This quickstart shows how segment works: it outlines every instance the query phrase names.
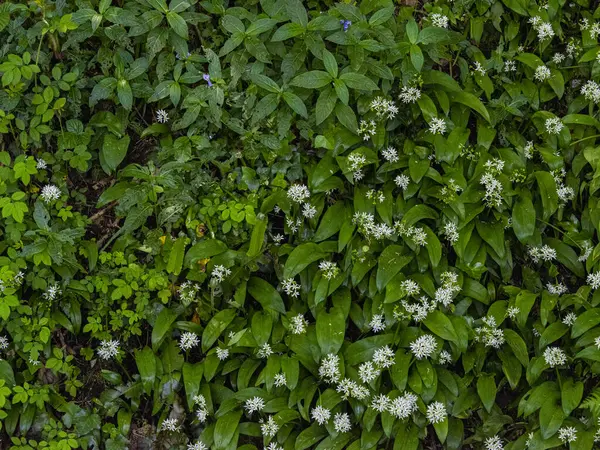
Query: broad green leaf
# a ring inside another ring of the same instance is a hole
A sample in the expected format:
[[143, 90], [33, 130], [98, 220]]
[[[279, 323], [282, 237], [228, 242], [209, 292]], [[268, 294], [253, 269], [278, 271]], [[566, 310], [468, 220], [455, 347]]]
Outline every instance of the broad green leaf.
[[480, 375], [477, 380], [477, 391], [482, 403], [487, 411], [490, 412], [495, 402], [496, 394], [496, 384], [493, 375], [489, 374], [490, 375]]
[[293, 278], [309, 265], [316, 261], [322, 260], [326, 255], [319, 246], [313, 243], [306, 243], [298, 246], [289, 255], [284, 267], [284, 279]]
[[156, 359], [154, 353], [151, 348], [145, 347], [141, 350], [135, 350], [135, 359], [138, 371], [145, 391], [147, 395], [150, 395], [156, 378]]
[[186, 238], [180, 236], [174, 243], [169, 254], [169, 257], [167, 265], [167, 272], [177, 275], [181, 272], [183, 262], [185, 253], [185, 246]]
[[236, 311], [233, 309], [225, 309], [214, 315], [205, 328], [202, 337], [202, 350], [205, 352], [212, 347], [221, 334], [233, 320], [236, 316]]
[[170, 330], [173, 323], [177, 319], [178, 314], [168, 308], [164, 308], [159, 314], [153, 326], [152, 331], [151, 341], [153, 350], [157, 350], [158, 348], [166, 337], [167, 334]]
[[248, 283], [247, 289], [251, 296], [259, 302], [264, 309], [273, 311], [285, 314], [286, 310], [282, 299], [279, 293], [269, 282], [257, 277], [251, 277]]
[[321, 349], [322, 354], [326, 355], [330, 353], [337, 354], [343, 344], [344, 340], [346, 326], [344, 313], [338, 308], [333, 306], [329, 313], [321, 311], [317, 317], [316, 324], [316, 330], [317, 340]]

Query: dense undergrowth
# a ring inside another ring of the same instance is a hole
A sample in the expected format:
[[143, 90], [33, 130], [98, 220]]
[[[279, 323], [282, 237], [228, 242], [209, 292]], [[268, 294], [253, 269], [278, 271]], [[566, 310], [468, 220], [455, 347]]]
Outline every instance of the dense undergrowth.
[[597, 105], [600, 101], [600, 11], [592, 1], [464, 0], [413, 1], [187, 0], [39, 0], [0, 3], [0, 448], [188, 449], [357, 450], [599, 448], [600, 390], [600, 206], [600, 125]]

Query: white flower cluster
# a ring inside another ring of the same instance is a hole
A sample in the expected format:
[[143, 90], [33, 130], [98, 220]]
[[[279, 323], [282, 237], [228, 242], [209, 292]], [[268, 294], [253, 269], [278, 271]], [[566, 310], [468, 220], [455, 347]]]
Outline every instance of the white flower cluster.
[[337, 383], [341, 376], [339, 368], [339, 356], [331, 353], [326, 355], [321, 362], [319, 369], [319, 376], [323, 379], [328, 383]]
[[178, 289], [178, 293], [182, 301], [186, 306], [192, 303], [196, 298], [196, 296], [200, 289], [199, 285], [186, 280]]
[[191, 443], [187, 445], [187, 450], [208, 450], [208, 448], [205, 444], [200, 441], [195, 442], [197, 443]]
[[192, 348], [196, 347], [199, 343], [200, 342], [198, 337], [195, 333], [191, 332], [186, 332], [181, 335], [181, 338], [179, 344], [180, 348], [185, 351], [189, 350]]
[[561, 295], [567, 293], [568, 291], [567, 287], [563, 284], [562, 283], [552, 284], [548, 282], [546, 286], [546, 288], [550, 294], [555, 295]]
[[361, 180], [364, 175], [362, 169], [363, 166], [367, 164], [366, 157], [359, 152], [354, 152], [349, 155], [347, 159], [350, 171], [353, 172], [353, 177], [357, 180]]
[[372, 101], [370, 106], [371, 110], [375, 111], [379, 119], [381, 119], [386, 116], [389, 119], [393, 119], [399, 111], [397, 107], [393, 101], [385, 99], [379, 96]]
[[595, 272], [597, 273], [592, 273], [588, 274], [586, 281], [594, 290], [599, 288], [600, 286], [600, 272]]
[[353, 215], [353, 223], [359, 227], [359, 231], [369, 238], [371, 237], [377, 240], [393, 237], [394, 231], [395, 230], [384, 223], [377, 224], [373, 215], [369, 213], [358, 212]]
[[429, 124], [429, 132], [430, 132], [435, 135], [436, 134], [441, 134], [441, 135], [445, 134], [447, 127], [444, 119], [438, 118], [432, 118], [430, 123]]
[[444, 306], [447, 307], [452, 303], [455, 296], [461, 289], [458, 283], [458, 275], [453, 272], [447, 271], [442, 273], [440, 277], [442, 282], [442, 286], [436, 289], [434, 298], [436, 303], [440, 303]]
[[444, 15], [438, 13], [434, 13], [429, 16], [429, 18], [433, 26], [443, 28], [448, 28], [448, 17]]
[[412, 239], [415, 244], [421, 246], [427, 246], [427, 235], [423, 228], [411, 226], [407, 226], [400, 222], [396, 222], [395, 227], [397, 231], [400, 236]]
[[226, 277], [231, 275], [231, 270], [222, 265], [215, 265], [212, 272], [211, 277], [212, 275], [211, 281], [215, 282], [216, 283], [222, 283]]
[[167, 123], [169, 120], [168, 113], [164, 110], [161, 109], [156, 111], [156, 118], [157, 122], [162, 123]]
[[351, 424], [350, 417], [347, 413], [337, 413], [334, 418], [334, 428], [336, 432], [341, 433], [349, 432], [352, 428]]
[[430, 357], [434, 353], [437, 348], [437, 342], [434, 336], [426, 334], [421, 336], [411, 343], [410, 344], [410, 348], [415, 357], [420, 360], [426, 358]]
[[565, 54], [559, 53], [558, 52], [553, 55], [552, 60], [557, 65], [564, 61], [566, 58]]
[[447, 351], [446, 350], [442, 350], [439, 355], [439, 356], [438, 360], [439, 364], [444, 365], [449, 363], [452, 362], [452, 358], [451, 354]]
[[551, 39], [555, 34], [553, 29], [551, 23], [543, 21], [540, 16], [536, 16], [529, 19], [529, 24], [530, 22], [537, 33], [539, 41], [543, 41], [547, 39]]
[[559, 117], [554, 117], [554, 118], [550, 118], [546, 119], [545, 123], [545, 127], [548, 134], [552, 134], [555, 135], [560, 134], [560, 133], [564, 127], [564, 125]]
[[443, 233], [448, 241], [452, 244], [456, 243], [459, 239], [459, 235], [456, 223], [454, 222], [448, 222], [444, 225], [443, 232]]
[[589, 79], [581, 89], [581, 93], [585, 98], [587, 100], [596, 103], [600, 103], [600, 85], [593, 81]]
[[368, 199], [373, 200], [374, 204], [378, 203], [382, 203], [385, 201], [385, 197], [384, 193], [380, 191], [376, 191], [375, 189], [369, 189], [371, 190], [367, 191], [366, 196]]
[[378, 349], [374, 352], [373, 361], [375, 364], [381, 368], [388, 368], [395, 364], [395, 355], [393, 351], [388, 345], [385, 346]]
[[49, 301], [54, 301], [62, 292], [57, 283], [53, 284], [48, 286], [48, 287], [42, 296], [43, 296], [43, 298]]
[[573, 442], [577, 440], [577, 429], [573, 427], [563, 427], [559, 429], [558, 434], [559, 439], [564, 443], [569, 443]]
[[298, 315], [292, 317], [290, 321], [291, 329], [292, 333], [297, 335], [302, 334], [304, 334], [309, 323], [308, 322], [305, 318], [303, 314], [296, 314]]
[[534, 144], [532, 141], [528, 141], [525, 147], [524, 148], [524, 155], [526, 159], [532, 159], [533, 157], [534, 148]]
[[303, 203], [306, 199], [310, 198], [310, 192], [306, 185], [299, 184], [295, 184], [290, 186], [287, 193], [287, 197], [291, 200], [298, 203]]
[[505, 340], [503, 330], [497, 328], [496, 320], [493, 316], [489, 316], [482, 319], [484, 325], [476, 329], [475, 330], [475, 342], [482, 342], [486, 346], [496, 348], [500, 348], [504, 344]]
[[571, 312], [570, 312], [563, 318], [562, 323], [568, 326], [572, 326], [575, 322], [577, 320], [577, 316], [575, 313]]
[[274, 379], [274, 385], [277, 387], [287, 386], [287, 381], [286, 376], [285, 374], [281, 372], [282, 373], [275, 374]]
[[8, 348], [9, 344], [9, 340], [4, 336], [0, 336], [0, 350], [5, 350]]
[[503, 187], [500, 181], [490, 172], [486, 172], [482, 177], [480, 183], [484, 186], [485, 190], [484, 201], [488, 207], [499, 207], [502, 202], [502, 197]]
[[369, 324], [370, 327], [373, 332], [377, 333], [386, 329], [385, 319], [384, 315], [380, 314], [374, 314]]
[[379, 376], [381, 372], [371, 361], [367, 361], [359, 366], [359, 377], [363, 383], [367, 384], [375, 380]]
[[195, 412], [197, 420], [201, 423], [205, 423], [206, 420], [209, 414], [205, 397], [200, 394], [193, 396], [194, 404], [197, 408]]
[[394, 163], [398, 161], [398, 154], [396, 149], [391, 146], [387, 148], [382, 150], [382, 155], [386, 161], [391, 162], [389, 163]]
[[295, 221], [291, 218], [286, 218], [286, 223], [291, 233], [295, 233], [298, 231], [298, 227], [302, 224], [302, 219], [298, 219]]
[[264, 359], [266, 359], [273, 354], [273, 351], [271, 347], [268, 343], [264, 343], [259, 349], [257, 353], [258, 357]]
[[516, 62], [513, 60], [508, 60], [504, 62], [504, 72], [514, 72], [517, 70], [516, 66]]
[[499, 436], [496, 436], [498, 435], [487, 438], [485, 441], [485, 446], [486, 450], [503, 450], [504, 448], [501, 440]]
[[263, 435], [264, 436], [268, 437], [272, 437], [276, 435], [279, 429], [279, 426], [275, 421], [272, 416], [268, 416], [267, 421], [261, 424], [261, 431]]
[[583, 245], [583, 253], [577, 259], [581, 262], [585, 262], [591, 254], [593, 250], [593, 246], [591, 245], [586, 241]]
[[541, 65], [536, 68], [534, 75], [534, 78], [538, 81], [543, 82], [551, 78], [551, 72], [549, 68], [544, 65]]
[[251, 416], [254, 412], [258, 412], [263, 410], [265, 406], [265, 402], [264, 401], [261, 397], [255, 396], [255, 397], [247, 399], [245, 402], [244, 407], [248, 413]]
[[292, 278], [290, 278], [283, 281], [282, 284], [283, 289], [287, 295], [288, 295], [295, 298], [299, 296], [301, 286]]
[[360, 136], [362, 136], [364, 141], [366, 141], [376, 134], [376, 124], [374, 120], [369, 121], [361, 120], [357, 133]]
[[547, 347], [543, 354], [543, 356], [547, 365], [553, 368], [557, 366], [564, 365], [567, 361], [567, 357], [564, 351], [557, 347]]
[[387, 411], [392, 415], [399, 419], [404, 419], [410, 416], [414, 412], [418, 410], [417, 402], [418, 398], [415, 394], [406, 391], [403, 395], [398, 397], [391, 401], [388, 407]]
[[302, 214], [305, 218], [310, 219], [314, 218], [315, 217], [317, 213], [317, 209], [309, 203], [304, 203], [302, 206]]
[[227, 359], [229, 355], [229, 350], [227, 349], [217, 348], [216, 351], [217, 358], [221, 361], [223, 361]]
[[111, 359], [116, 356], [119, 352], [119, 340], [104, 340], [100, 342], [100, 347], [97, 351], [99, 357], [105, 360]]
[[515, 306], [509, 306], [507, 309], [506, 315], [511, 319], [515, 319], [520, 312], [520, 308], [519, 308]]
[[399, 318], [404, 319], [411, 319], [418, 323], [424, 320], [428, 315], [428, 314], [436, 309], [436, 303], [429, 300], [426, 296], [422, 296], [418, 301], [408, 303], [410, 302], [404, 298], [401, 302], [401, 304], [405, 311], [405, 313], [399, 314]]
[[335, 263], [328, 261], [322, 261], [319, 265], [319, 269], [323, 272], [323, 276], [327, 279], [330, 280], [334, 278], [338, 275], [340, 270], [339, 269]]
[[416, 103], [421, 97], [421, 90], [415, 87], [411, 87], [403, 86], [400, 93], [399, 98], [403, 103], [407, 104], [412, 103]]
[[368, 388], [360, 385], [354, 381], [348, 378], [344, 378], [338, 383], [336, 387], [336, 391], [341, 394], [343, 399], [354, 398], [358, 400], [363, 400], [370, 395]]
[[159, 426], [159, 431], [169, 431], [174, 432], [179, 431], [180, 427], [179, 423], [178, 425], [178, 420], [174, 418], [167, 418], [169, 419], [164, 419], [160, 427]]
[[62, 193], [60, 189], [55, 185], [49, 184], [50, 185], [45, 185], [42, 189], [40, 196], [42, 200], [46, 203], [50, 203], [52, 201], [60, 199]]
[[447, 417], [447, 413], [446, 408], [444, 404], [436, 401], [427, 406], [426, 416], [430, 423], [434, 424], [444, 422]]
[[532, 247], [529, 248], [529, 255], [536, 264], [541, 260], [546, 261], [551, 261], [557, 257], [556, 250], [549, 246], [545, 244], [541, 246]]
[[323, 407], [319, 405], [312, 409], [311, 414], [312, 418], [320, 425], [322, 425], [328, 422], [331, 416], [331, 414], [330, 410]]
[[403, 174], [399, 174], [401, 175], [396, 176], [394, 181], [399, 188], [403, 190], [406, 190], [410, 183], [410, 179], [407, 175]]

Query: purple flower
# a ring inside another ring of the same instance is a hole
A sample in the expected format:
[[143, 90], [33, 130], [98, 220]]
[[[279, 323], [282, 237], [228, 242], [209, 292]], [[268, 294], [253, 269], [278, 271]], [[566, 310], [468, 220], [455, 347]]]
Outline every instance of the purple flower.
[[340, 23], [341, 25], [342, 23], [344, 32], [346, 32], [351, 25], [353, 23], [349, 20], [340, 20]]
[[209, 74], [204, 74], [203, 77], [203, 79], [207, 82], [209, 87], [212, 87], [213, 83], [210, 81], [210, 77]]

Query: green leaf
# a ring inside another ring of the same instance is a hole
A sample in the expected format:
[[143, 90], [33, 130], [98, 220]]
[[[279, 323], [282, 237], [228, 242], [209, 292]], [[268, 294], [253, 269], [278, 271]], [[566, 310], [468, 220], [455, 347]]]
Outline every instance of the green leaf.
[[317, 99], [315, 112], [316, 116], [316, 123], [319, 124], [321, 123], [330, 116], [334, 109], [337, 101], [337, 97], [334, 89], [328, 88], [323, 90]]
[[305, 32], [305, 28], [301, 25], [297, 23], [288, 23], [281, 26], [272, 36], [271, 41], [276, 42], [282, 41], [299, 35]]
[[376, 285], [379, 292], [382, 292], [386, 286], [396, 274], [413, 259], [413, 255], [405, 255], [403, 247], [396, 245], [388, 245], [382, 252], [379, 258], [376, 279]]
[[483, 104], [477, 97], [472, 94], [462, 91], [464, 92], [456, 93], [452, 92], [448, 93], [448, 96], [451, 101], [455, 103], [459, 103], [464, 105], [479, 113], [486, 121], [491, 122], [489, 113], [486, 108]]
[[171, 28], [182, 38], [187, 40], [188, 36], [188, 29], [186, 21], [178, 14], [175, 12], [171, 11], [166, 14], [167, 20]]
[[313, 422], [311, 426], [303, 430], [297, 437], [295, 441], [294, 448], [296, 450], [304, 450], [312, 446], [323, 439], [325, 437], [329, 435], [325, 427], [319, 426], [318, 422]]
[[541, 433], [544, 439], [548, 439], [556, 433], [563, 423], [565, 417], [562, 409], [552, 401], [547, 401], [541, 406], [539, 417]]
[[106, 134], [104, 137], [102, 148], [100, 153], [101, 157], [109, 171], [109, 173], [115, 170], [124, 159], [127, 153], [130, 140], [130, 136], [125, 136], [120, 139], [111, 134]]
[[412, 44], [416, 44], [419, 32], [419, 30], [418, 26], [416, 22], [412, 17], [406, 24], [406, 33], [410, 43]]
[[491, 375], [480, 375], [477, 380], [477, 391], [480, 398], [484, 406], [488, 413], [490, 412], [495, 402], [496, 394], [496, 384], [494, 378], [494, 376], [490, 374]]
[[179, 237], [173, 245], [169, 254], [169, 257], [167, 265], [167, 272], [177, 275], [181, 272], [184, 257], [185, 253], [185, 245], [186, 237]]
[[270, 30], [277, 24], [276, 20], [269, 18], [264, 18], [253, 21], [246, 31], [246, 35], [251, 36], [256, 36]]
[[214, 315], [207, 325], [203, 332], [202, 339], [202, 349], [204, 353], [213, 346], [214, 343], [233, 320], [236, 316], [236, 311], [233, 309], [225, 309]]
[[266, 216], [261, 214], [257, 219], [252, 231], [247, 256], [251, 258], [254, 258], [258, 256], [262, 253], [262, 247], [264, 243], [264, 238], [268, 222]]
[[584, 386], [582, 382], [578, 381], [574, 381], [570, 378], [562, 382], [561, 401], [563, 410], [566, 416], [569, 416], [573, 410], [577, 408], [581, 402], [583, 395], [584, 390]]
[[214, 448], [217, 450], [225, 450], [229, 448], [229, 445], [233, 438], [238, 427], [240, 419], [243, 411], [237, 410], [236, 411], [232, 411], [218, 418], [214, 430]]
[[318, 314], [316, 322], [316, 332], [317, 340], [321, 349], [322, 354], [325, 355], [332, 353], [336, 355], [341, 348], [344, 340], [346, 326], [345, 317], [340, 308], [332, 307], [329, 313], [322, 311]]
[[448, 417], [446, 417], [442, 422], [438, 422], [433, 424], [434, 429], [438, 438], [442, 444], [444, 443], [448, 434], [448, 428], [449, 424]]
[[173, 323], [177, 319], [178, 314], [168, 308], [164, 308], [159, 314], [153, 326], [151, 340], [153, 350], [157, 350], [158, 348], [165, 338], [167, 333], [170, 329]]
[[323, 71], [316, 70], [303, 73], [297, 76], [291, 80], [290, 85], [310, 89], [317, 89], [323, 87], [327, 85], [333, 81], [333, 79], [328, 73]]
[[424, 62], [424, 56], [421, 49], [418, 45], [415, 44], [410, 46], [410, 56], [411, 62], [418, 73], [419, 72], [420, 72], [423, 66]]
[[153, 350], [147, 346], [140, 350], [135, 349], [135, 360], [145, 393], [150, 396], [156, 377], [156, 359]]
[[595, 308], [587, 311], [578, 316], [575, 322], [572, 327], [571, 332], [571, 337], [576, 338], [580, 336], [587, 331], [593, 328], [600, 323], [600, 308]]
[[538, 185], [543, 207], [543, 219], [546, 220], [558, 209], [558, 196], [556, 187], [556, 183], [553, 177], [549, 172], [541, 171], [534, 172]]
[[188, 267], [201, 259], [211, 258], [228, 250], [227, 245], [221, 241], [216, 239], [206, 239], [195, 244], [189, 249], [185, 256], [185, 265]]
[[253, 83], [262, 88], [272, 93], [276, 93], [280, 92], [280, 88], [275, 81], [268, 77], [264, 75], [260, 74], [250, 74]]
[[225, 15], [222, 20], [221, 23], [223, 27], [227, 31], [232, 34], [237, 33], [245, 33], [246, 30], [244, 25], [241, 20], [236, 17], [232, 15]]
[[286, 310], [282, 299], [278, 291], [268, 282], [258, 277], [251, 277], [248, 283], [247, 289], [251, 296], [259, 302], [264, 309], [273, 311], [285, 314]]
[[511, 329], [507, 328], [503, 330], [506, 341], [509, 345], [514, 354], [521, 364], [526, 368], [529, 364], [529, 358], [528, 353], [527, 346], [524, 341], [518, 333]]
[[317, 230], [313, 238], [316, 243], [327, 239], [332, 236], [340, 230], [345, 220], [347, 219], [346, 214], [346, 208], [343, 201], [339, 201], [327, 209], [320, 222]]
[[517, 197], [515, 204], [512, 211], [512, 228], [516, 236], [520, 242], [525, 243], [533, 234], [535, 230], [535, 223], [536, 215], [530, 192], [526, 190], [522, 190]]
[[185, 362], [182, 368], [182, 373], [188, 408], [192, 408], [194, 404], [193, 397], [198, 394], [200, 388], [200, 384], [203, 376], [204, 367], [203, 363], [199, 363], [193, 364]]
[[290, 253], [284, 267], [284, 271], [283, 275], [284, 279], [293, 278], [309, 265], [326, 257], [326, 255], [319, 246], [313, 243], [306, 243], [298, 246]]
[[359, 90], [370, 91], [378, 90], [380, 88], [370, 78], [362, 74], [349, 72], [343, 74], [338, 78], [341, 80], [350, 88]]
[[424, 325], [435, 334], [444, 340], [456, 342], [458, 341], [458, 337], [450, 319], [442, 312], [438, 310], [434, 310], [436, 311], [431, 312], [423, 322]]
[[284, 100], [292, 110], [304, 118], [308, 118], [308, 113], [305, 105], [303, 101], [296, 95], [290, 92], [283, 92], [282, 96]]
[[323, 62], [326, 70], [329, 75], [333, 78], [337, 78], [338, 74], [338, 64], [334, 55], [325, 49], [322, 53]]

